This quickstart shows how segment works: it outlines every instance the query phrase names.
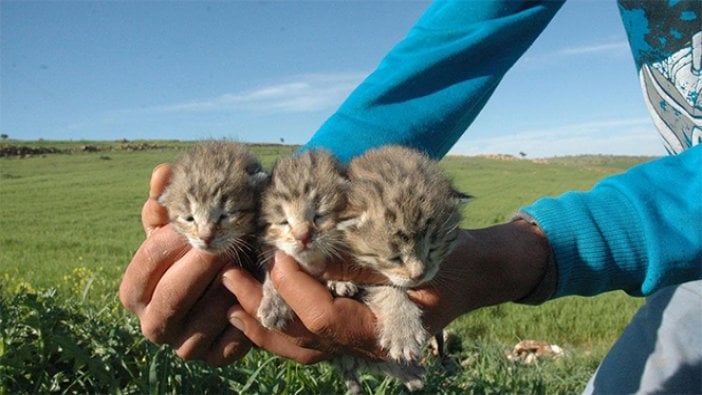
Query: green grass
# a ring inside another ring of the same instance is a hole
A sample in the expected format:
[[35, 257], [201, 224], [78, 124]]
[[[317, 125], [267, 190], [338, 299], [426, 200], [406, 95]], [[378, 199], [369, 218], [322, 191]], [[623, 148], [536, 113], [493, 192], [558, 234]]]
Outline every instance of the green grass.
[[[0, 394], [17, 392], [206, 393], [326, 393], [343, 391], [343, 385], [334, 371], [326, 364], [304, 367], [258, 351], [225, 369], [212, 369], [200, 363], [179, 361], [170, 349], [153, 345], [141, 338], [137, 321], [120, 307], [116, 295], [121, 275], [143, 238], [139, 212], [148, 192], [149, 175], [155, 165], [172, 160], [188, 142], [129, 142], [160, 145], [160, 150], [126, 151], [120, 143], [96, 142], [14, 142], [33, 147], [54, 146], [66, 153], [0, 158], [0, 365]], [[581, 390], [601, 359], [642, 301], [619, 293], [612, 293], [593, 298], [565, 298], [537, 307], [506, 305], [483, 309], [456, 320], [450, 327], [461, 337], [463, 349], [442, 364], [431, 358], [427, 393], [571, 393]], [[507, 221], [518, 208], [542, 196], [556, 196], [568, 190], [586, 190], [603, 177], [622, 171], [648, 158], [592, 156], [554, 159], [544, 163], [449, 156], [441, 163], [454, 180], [457, 188], [476, 196], [474, 201], [464, 207], [464, 227], [477, 228]], [[507, 361], [503, 353], [521, 339], [536, 339], [558, 344], [566, 349], [566, 357], [526, 367]], [[400, 385], [368, 374], [363, 380], [368, 393], [403, 393]], [[257, 146], [253, 148], [268, 168], [278, 155], [288, 155], [295, 147], [277, 146]], [[98, 152], [85, 152], [80, 148], [87, 145], [99, 147]]]
[[[144, 236], [140, 223], [140, 211], [147, 195], [151, 171], [157, 164], [172, 161], [183, 147], [175, 146], [168, 149], [132, 152], [119, 150], [88, 153], [54, 154], [24, 158], [0, 158], [0, 197], [1, 205], [0, 226], [3, 230], [0, 239], [0, 274], [15, 276], [39, 288], [54, 286], [55, 280], [71, 273], [73, 269], [83, 267], [99, 270], [109, 278], [118, 279]], [[290, 152], [291, 148], [274, 146], [257, 149], [262, 160], [268, 167], [280, 153]], [[67, 143], [57, 145], [65, 148]]]

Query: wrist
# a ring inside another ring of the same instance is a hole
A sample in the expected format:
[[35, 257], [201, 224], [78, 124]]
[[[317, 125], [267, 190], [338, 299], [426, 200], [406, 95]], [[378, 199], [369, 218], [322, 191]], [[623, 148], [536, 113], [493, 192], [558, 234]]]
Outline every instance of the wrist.
[[[545, 301], [554, 291], [556, 276], [549, 272], [551, 266], [555, 272], [555, 265], [550, 266], [551, 250], [545, 235], [535, 223], [519, 217], [511, 222], [469, 232], [472, 239], [470, 247], [475, 249], [477, 256], [472, 259], [480, 263], [475, 267], [477, 280], [471, 280], [469, 286], [476, 290], [468, 297], [469, 310], [507, 302], [536, 303]], [[548, 274], [548, 279], [553, 279], [553, 289], [549, 289], [551, 284], [542, 287]], [[543, 299], [538, 301], [533, 297], [539, 297]]]
[[550, 299], [555, 292], [558, 280], [558, 273], [553, 252], [549, 244], [547, 237], [535, 219], [527, 214], [519, 212], [512, 222], [516, 227], [524, 227], [527, 231], [531, 231], [535, 237], [532, 241], [534, 248], [530, 250], [535, 254], [530, 258], [534, 259], [533, 264], [536, 273], [541, 273], [539, 281], [534, 285], [528, 293], [513, 301], [518, 303], [535, 305], [540, 304]]
[[550, 254], [550, 248], [544, 234], [538, 227], [520, 219], [509, 223], [476, 230], [461, 230], [454, 250], [445, 261], [435, 279], [428, 286], [409, 290], [410, 297], [424, 309], [424, 321], [428, 329], [434, 331], [439, 330], [456, 318], [478, 308], [509, 302], [519, 301], [536, 289], [544, 276]]

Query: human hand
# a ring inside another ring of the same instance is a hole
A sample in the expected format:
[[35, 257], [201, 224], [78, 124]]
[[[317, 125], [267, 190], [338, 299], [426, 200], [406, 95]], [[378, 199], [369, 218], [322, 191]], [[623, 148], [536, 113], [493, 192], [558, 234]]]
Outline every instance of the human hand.
[[[360, 355], [369, 359], [383, 359], [384, 353], [378, 348], [375, 336], [375, 316], [364, 304], [349, 298], [334, 298], [324, 284], [304, 271], [292, 258], [278, 250], [274, 256], [270, 275], [278, 291], [296, 313], [297, 317], [289, 323], [284, 331], [272, 331], [263, 327], [256, 318], [258, 309], [262, 296], [262, 284], [241, 268], [231, 267], [224, 272], [223, 279], [224, 285], [236, 296], [240, 304], [231, 308], [229, 314], [231, 324], [243, 331], [255, 345], [278, 355], [308, 364], [331, 358], [334, 354], [343, 353]], [[354, 317], [360, 323], [355, 330], [347, 331], [343, 324], [349, 317]], [[363, 276], [366, 272], [360, 272], [357, 276]]]
[[201, 359], [214, 366], [226, 365], [243, 356], [251, 347], [250, 341], [238, 330], [228, 324], [226, 312], [237, 300], [223, 286], [221, 280], [222, 273], [230, 263], [227, 259], [208, 254], [200, 250], [191, 248], [185, 238], [175, 232], [169, 224], [167, 210], [157, 200], [167, 184], [171, 173], [170, 165], [159, 165], [154, 170], [151, 178], [149, 196], [142, 209], [142, 220], [146, 237], [127, 268], [120, 287], [120, 299], [125, 308], [137, 315], [143, 335], [154, 343], [171, 345], [182, 359]]
[[[298, 316], [284, 332], [269, 331], [262, 327], [255, 318], [261, 296], [261, 285], [245, 271], [236, 268], [227, 270], [224, 275], [224, 283], [237, 297], [240, 304], [230, 309], [230, 321], [258, 346], [274, 353], [304, 363], [311, 363], [327, 358], [336, 353], [354, 354], [371, 359], [386, 359], [385, 351], [379, 349], [376, 333], [376, 318], [367, 306], [360, 302], [347, 298], [333, 298], [324, 284], [308, 274], [290, 257], [277, 251], [270, 275], [278, 292]], [[522, 220], [479, 230], [462, 230], [456, 247], [433, 280], [422, 286], [408, 291], [409, 297], [423, 309], [423, 325], [430, 333], [437, 333], [457, 317], [478, 308], [521, 299], [539, 283], [543, 275], [549, 253], [548, 243], [538, 228]], [[382, 278], [362, 270], [349, 270], [347, 265], [332, 264], [324, 275], [325, 279], [353, 280], [365, 284], [383, 282]]]

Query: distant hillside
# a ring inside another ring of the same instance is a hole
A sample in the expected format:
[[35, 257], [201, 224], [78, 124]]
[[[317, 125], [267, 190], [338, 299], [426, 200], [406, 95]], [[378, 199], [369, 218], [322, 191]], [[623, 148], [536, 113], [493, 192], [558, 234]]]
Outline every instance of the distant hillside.
[[[26, 157], [36, 155], [77, 153], [84, 152], [129, 151], [140, 151], [153, 150], [176, 149], [186, 148], [196, 143], [198, 141], [158, 140], [124, 140], [114, 141], [93, 141], [87, 140], [65, 141], [37, 140], [38, 141], [6, 140], [0, 144], [0, 157], [8, 157], [13, 156]], [[285, 145], [277, 144], [247, 143], [248, 145], [256, 147], [268, 147], [275, 148], [283, 147]], [[298, 146], [286, 145], [284, 147], [289, 147], [294, 148]]]
[[[0, 157], [9, 157], [13, 156], [26, 157], [37, 155], [68, 153], [122, 151], [138, 151], [184, 149], [198, 142], [196, 141], [166, 140], [128, 140], [124, 139], [116, 141], [98, 141], [86, 140], [64, 141], [42, 140], [29, 141], [19, 140], [6, 140], [0, 143]], [[591, 168], [595, 170], [602, 168], [610, 169], [614, 168], [624, 170], [634, 165], [656, 159], [654, 157], [615, 155], [588, 155], [568, 156], [538, 159], [528, 159], [506, 154], [476, 155], [479, 158], [510, 161], [525, 161], [544, 164], [556, 164]], [[293, 145], [270, 143], [245, 143], [251, 146], [263, 149], [267, 148], [291, 152], [297, 149], [300, 145]]]

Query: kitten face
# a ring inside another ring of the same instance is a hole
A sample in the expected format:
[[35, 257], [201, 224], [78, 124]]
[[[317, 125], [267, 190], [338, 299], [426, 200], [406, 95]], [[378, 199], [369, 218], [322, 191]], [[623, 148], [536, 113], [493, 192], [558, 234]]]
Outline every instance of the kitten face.
[[170, 221], [176, 231], [184, 235], [192, 246], [214, 254], [226, 252], [236, 252], [248, 248], [247, 239], [255, 234], [257, 226], [258, 203], [262, 188], [267, 178], [256, 158], [241, 144], [218, 141], [199, 145], [179, 158], [173, 166], [173, 172], [170, 182], [160, 200], [168, 209]]
[[370, 151], [351, 162], [349, 170], [351, 186], [348, 196], [348, 204], [340, 228], [344, 229], [346, 238], [359, 264], [372, 267], [384, 274], [396, 285], [403, 287], [412, 287], [431, 280], [457, 240], [460, 215], [457, 201], [453, 196], [450, 184], [435, 163], [414, 151], [397, 147], [387, 147]]
[[[438, 271], [440, 265], [452, 250], [458, 235], [458, 226], [459, 216], [451, 214], [434, 217], [423, 223], [408, 227], [402, 223], [409, 222], [407, 217], [395, 221], [389, 220], [393, 217], [392, 210], [387, 211], [376, 208], [369, 208], [365, 214], [345, 222], [346, 238], [359, 264], [374, 268], [388, 277], [394, 285], [405, 287], [411, 287], [419, 285], [432, 279]], [[385, 218], [385, 220], [376, 220], [376, 218]]]
[[263, 239], [267, 244], [272, 245], [293, 257], [310, 273], [317, 274], [323, 270], [326, 259], [338, 253], [343, 246], [343, 234], [337, 227], [338, 217], [346, 202], [345, 192], [348, 184], [343, 175], [343, 170], [339, 163], [326, 151], [311, 150], [300, 155], [278, 160], [273, 170], [270, 184], [264, 194], [262, 206], [262, 218], [265, 228]]
[[230, 197], [216, 196], [204, 198], [188, 194], [173, 211], [172, 224], [177, 231], [185, 236], [193, 247], [201, 249], [213, 254], [222, 253], [238, 246], [242, 247], [243, 239], [255, 232], [256, 216], [255, 207], [239, 204]]

